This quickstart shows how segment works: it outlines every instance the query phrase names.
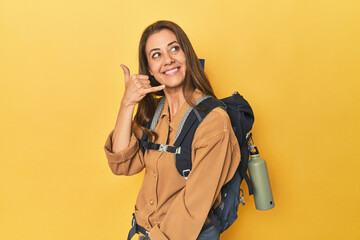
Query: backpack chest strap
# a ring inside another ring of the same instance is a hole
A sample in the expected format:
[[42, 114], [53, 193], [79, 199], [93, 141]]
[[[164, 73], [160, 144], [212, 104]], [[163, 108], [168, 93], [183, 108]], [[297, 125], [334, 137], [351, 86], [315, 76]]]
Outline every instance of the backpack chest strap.
[[140, 140], [139, 143], [140, 146], [146, 149], [150, 149], [159, 151], [163, 152], [167, 152], [175, 154], [180, 154], [181, 152], [181, 147], [176, 147], [169, 145], [163, 144], [159, 144], [151, 142], [146, 141], [144, 140]]

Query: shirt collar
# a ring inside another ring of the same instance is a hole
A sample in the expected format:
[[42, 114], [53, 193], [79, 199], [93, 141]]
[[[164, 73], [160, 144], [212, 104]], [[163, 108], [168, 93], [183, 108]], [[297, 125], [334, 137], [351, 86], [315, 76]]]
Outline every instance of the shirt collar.
[[[186, 101], [185, 101], [181, 108], [179, 110], [176, 114], [174, 118], [170, 123], [170, 127], [173, 129], [177, 129], [180, 123], [183, 116], [187, 110], [190, 106]], [[195, 102], [198, 99], [204, 95], [200, 90], [196, 89], [195, 90], [192, 94], [191, 93], [190, 100], [191, 102]], [[170, 117], [168, 101], [166, 99], [164, 106], [164, 108], [160, 116], [160, 118], [167, 117], [169, 120], [170, 118]]]

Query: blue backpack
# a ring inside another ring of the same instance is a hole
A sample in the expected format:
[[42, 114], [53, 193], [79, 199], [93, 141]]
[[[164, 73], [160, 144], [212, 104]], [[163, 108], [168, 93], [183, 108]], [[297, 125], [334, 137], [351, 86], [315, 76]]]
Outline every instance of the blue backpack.
[[[237, 218], [237, 211], [240, 203], [245, 204], [243, 200], [243, 191], [239, 188], [242, 180], [246, 181], [249, 191], [249, 195], [253, 195], [253, 189], [247, 172], [247, 168], [249, 157], [248, 143], [251, 137], [251, 131], [254, 120], [254, 114], [249, 104], [239, 93], [235, 92], [232, 96], [219, 100], [209, 96], [203, 96], [194, 103], [195, 106], [204, 106], [199, 109], [206, 109], [201, 110], [191, 107], [187, 110], [182, 119], [178, 128], [175, 141], [173, 146], [162, 144], [158, 144], [147, 141], [147, 135], [143, 134], [142, 138], [138, 141], [143, 150], [150, 149], [160, 151], [173, 153], [175, 157], [176, 167], [180, 175], [182, 175], [186, 180], [192, 168], [191, 151], [192, 142], [197, 128], [202, 121], [214, 108], [221, 107], [228, 113], [232, 126], [240, 147], [241, 155], [241, 160], [237, 170], [231, 180], [222, 187], [221, 192], [221, 203], [215, 209], [211, 209], [208, 215], [212, 223], [221, 233], [230, 227]], [[153, 131], [157, 124], [165, 102], [165, 96], [160, 101], [153, 117], [146, 127]]]

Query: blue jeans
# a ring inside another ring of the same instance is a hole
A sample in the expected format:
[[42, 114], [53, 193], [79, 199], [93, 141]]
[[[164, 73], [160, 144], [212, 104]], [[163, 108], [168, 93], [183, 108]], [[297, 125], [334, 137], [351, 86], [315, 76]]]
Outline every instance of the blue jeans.
[[[219, 240], [219, 235], [220, 235], [217, 229], [213, 226], [212, 226], [207, 229], [201, 232], [197, 239], [198, 240]], [[140, 240], [144, 240], [147, 238], [143, 237], [140, 237]]]

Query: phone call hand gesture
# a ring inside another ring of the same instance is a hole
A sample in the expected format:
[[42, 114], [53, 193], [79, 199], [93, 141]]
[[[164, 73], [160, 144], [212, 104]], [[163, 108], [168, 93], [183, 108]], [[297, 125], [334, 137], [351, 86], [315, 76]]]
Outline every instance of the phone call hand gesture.
[[146, 96], [146, 94], [159, 91], [165, 88], [165, 85], [161, 85], [156, 87], [152, 87], [150, 84], [149, 76], [148, 75], [144, 75], [138, 74], [130, 75], [130, 72], [127, 66], [126, 66], [122, 64], [120, 65], [124, 72], [125, 90], [123, 97], [122, 102], [125, 106], [134, 106]]

